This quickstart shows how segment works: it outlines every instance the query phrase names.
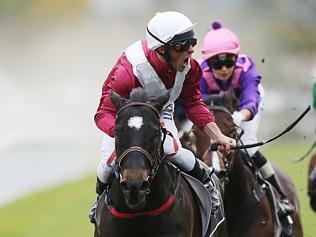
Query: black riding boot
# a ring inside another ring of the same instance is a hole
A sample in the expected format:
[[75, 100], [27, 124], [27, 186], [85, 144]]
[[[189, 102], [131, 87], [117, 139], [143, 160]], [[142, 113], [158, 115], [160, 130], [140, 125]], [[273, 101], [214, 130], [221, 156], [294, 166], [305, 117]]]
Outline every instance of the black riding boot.
[[273, 175], [268, 178], [265, 180], [269, 181], [279, 193], [280, 194], [279, 211], [279, 215], [282, 216], [286, 216], [292, 214], [294, 211], [294, 206], [292, 205], [287, 197], [282, 190], [277, 179], [275, 175]]
[[[279, 216], [284, 216], [292, 214], [294, 211], [294, 207], [290, 202], [287, 197], [284, 193], [279, 183], [275, 174], [274, 174], [269, 177], [268, 178], [264, 177], [277, 191], [280, 195], [279, 210]], [[260, 172], [260, 168], [267, 164], [267, 159], [258, 151], [253, 155], [253, 159], [256, 165]]]
[[196, 158], [195, 164], [192, 170], [188, 172], [185, 172], [200, 181], [204, 185], [209, 183], [211, 179], [210, 174], [211, 176], [211, 170], [207, 166], [205, 167], [204, 168]]
[[215, 185], [211, 180], [211, 176], [214, 171], [215, 170], [209, 167], [204, 163], [203, 162], [196, 159], [196, 161], [193, 169], [186, 173], [197, 179], [202, 183], [211, 195], [212, 203], [212, 213], [216, 212], [220, 206], [221, 205], [220, 200], [220, 195]]
[[104, 184], [97, 176], [96, 187], [96, 191], [97, 195], [96, 199], [92, 205], [92, 206], [88, 215], [88, 217], [91, 223], [95, 223], [95, 221], [96, 209], [99, 198], [101, 195], [105, 190], [108, 186], [110, 184]]

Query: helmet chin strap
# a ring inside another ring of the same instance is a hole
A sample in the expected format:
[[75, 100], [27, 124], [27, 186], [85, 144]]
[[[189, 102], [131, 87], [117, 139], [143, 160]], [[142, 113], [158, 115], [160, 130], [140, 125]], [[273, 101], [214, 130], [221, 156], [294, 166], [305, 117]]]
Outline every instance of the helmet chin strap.
[[174, 68], [171, 62], [171, 60], [170, 47], [166, 45], [165, 45], [161, 47], [165, 47], [164, 53], [160, 52], [157, 48], [156, 52], [165, 59], [166, 62]]

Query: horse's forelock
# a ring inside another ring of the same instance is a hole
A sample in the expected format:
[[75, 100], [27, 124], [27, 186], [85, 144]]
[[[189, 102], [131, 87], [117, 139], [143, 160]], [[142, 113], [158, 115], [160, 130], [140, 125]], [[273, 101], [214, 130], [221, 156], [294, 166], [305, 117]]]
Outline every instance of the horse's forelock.
[[149, 98], [145, 90], [143, 89], [145, 88], [136, 88], [132, 90], [130, 94], [130, 100], [133, 102], [145, 102], [149, 100]]

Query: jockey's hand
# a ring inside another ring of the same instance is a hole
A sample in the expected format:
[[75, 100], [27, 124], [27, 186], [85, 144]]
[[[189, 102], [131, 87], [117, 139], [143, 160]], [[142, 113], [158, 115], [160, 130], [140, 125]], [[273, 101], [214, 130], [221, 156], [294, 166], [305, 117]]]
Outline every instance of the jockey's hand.
[[218, 149], [224, 155], [229, 155], [231, 152], [232, 148], [234, 148], [236, 147], [236, 143], [235, 139], [229, 137], [223, 134], [218, 127], [215, 122], [211, 122], [207, 124], [204, 129], [204, 132], [209, 135], [210, 138], [213, 143], [216, 144], [216, 149]]
[[241, 113], [243, 112], [235, 111], [232, 115], [233, 121], [236, 126], [240, 126], [240, 125], [245, 119], [243, 114]]
[[236, 147], [236, 140], [232, 138], [226, 136], [222, 134], [222, 135], [218, 137], [217, 141], [214, 141], [217, 145], [218, 150], [225, 156], [227, 156], [231, 153], [232, 149]]

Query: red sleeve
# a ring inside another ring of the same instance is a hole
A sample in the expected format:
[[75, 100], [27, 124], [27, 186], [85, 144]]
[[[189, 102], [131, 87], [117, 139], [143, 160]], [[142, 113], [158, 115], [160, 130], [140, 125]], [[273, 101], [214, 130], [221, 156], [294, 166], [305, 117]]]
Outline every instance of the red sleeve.
[[133, 88], [141, 86], [138, 81], [136, 77], [132, 74], [132, 66], [123, 54], [119, 59], [114, 67], [107, 77], [103, 85], [102, 90], [102, 94], [98, 108], [96, 113], [94, 117], [95, 122], [98, 128], [112, 137], [114, 137], [115, 133], [115, 128], [116, 112], [115, 107], [111, 101], [110, 96], [110, 92], [113, 90], [121, 96], [125, 98], [129, 97], [130, 93]]
[[197, 62], [193, 59], [191, 59], [191, 68], [187, 75], [180, 95], [180, 99], [183, 106], [189, 119], [197, 126], [202, 130], [203, 130], [207, 123], [211, 122], [215, 120], [213, 113], [209, 111], [209, 110], [201, 99], [201, 95], [199, 85], [199, 79], [201, 76], [201, 70]]

